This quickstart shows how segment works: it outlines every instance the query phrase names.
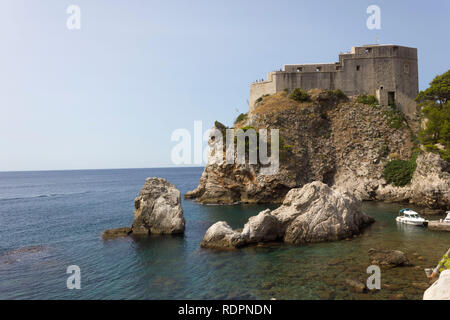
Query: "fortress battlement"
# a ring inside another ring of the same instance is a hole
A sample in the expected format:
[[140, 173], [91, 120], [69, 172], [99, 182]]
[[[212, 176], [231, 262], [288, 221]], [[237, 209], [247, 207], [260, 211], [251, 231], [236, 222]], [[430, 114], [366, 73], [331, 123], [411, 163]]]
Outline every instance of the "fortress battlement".
[[375, 95], [381, 104], [394, 104], [408, 117], [413, 116], [416, 110], [414, 99], [418, 93], [418, 74], [417, 49], [409, 47], [391, 44], [387, 45], [366, 45], [352, 48], [351, 52], [339, 54], [339, 61], [334, 63], [296, 64], [287, 64], [283, 66], [284, 70], [269, 72], [266, 80], [252, 83], [250, 87], [250, 97], [249, 104], [250, 110], [254, 109], [256, 100], [266, 94], [273, 94], [286, 89], [300, 88], [305, 90], [314, 89], [339, 89], [349, 96], [362, 94]]

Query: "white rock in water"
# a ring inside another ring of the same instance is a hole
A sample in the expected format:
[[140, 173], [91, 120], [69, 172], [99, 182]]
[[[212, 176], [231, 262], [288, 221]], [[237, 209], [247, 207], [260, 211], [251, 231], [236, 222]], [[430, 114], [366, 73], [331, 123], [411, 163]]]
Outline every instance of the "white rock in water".
[[444, 270], [440, 275], [438, 280], [425, 291], [423, 298], [423, 300], [450, 300], [450, 270]]
[[298, 244], [312, 242], [329, 241], [333, 241], [345, 238], [360, 233], [365, 226], [373, 222], [374, 219], [362, 213], [360, 201], [348, 193], [342, 193], [332, 189], [320, 181], [316, 181], [308, 184], [301, 188], [293, 189], [289, 191], [282, 205], [272, 212], [285, 226], [285, 230], [284, 241], [289, 243]]
[[284, 202], [279, 208], [273, 211], [267, 210], [261, 212], [256, 216], [251, 217], [244, 227], [242, 232], [233, 231], [230, 226], [224, 222], [218, 222], [208, 229], [202, 242], [202, 247], [220, 248], [235, 247], [256, 243], [282, 239], [286, 242], [296, 244], [311, 242], [339, 240], [361, 232], [363, 227], [373, 222], [372, 218], [361, 212], [359, 201], [351, 195], [334, 190], [323, 183], [317, 181], [306, 185], [302, 188], [293, 189], [288, 193]]
[[238, 247], [243, 243], [241, 235], [239, 232], [233, 230], [227, 223], [223, 221], [219, 221], [211, 226], [207, 231], [201, 243], [201, 247], [216, 248], [233, 248]]
[[277, 239], [281, 237], [283, 233], [279, 220], [273, 215], [271, 213], [269, 209], [267, 209], [254, 216], [250, 217], [248, 221], [245, 225], [241, 235], [244, 240], [248, 243], [256, 243], [266, 241], [272, 241]]
[[181, 205], [180, 194], [179, 190], [173, 185], [163, 178], [147, 178], [143, 188], [139, 192], [138, 196], [135, 200], [135, 205], [134, 220], [132, 226], [132, 234], [172, 234], [183, 233], [185, 228], [185, 221]]

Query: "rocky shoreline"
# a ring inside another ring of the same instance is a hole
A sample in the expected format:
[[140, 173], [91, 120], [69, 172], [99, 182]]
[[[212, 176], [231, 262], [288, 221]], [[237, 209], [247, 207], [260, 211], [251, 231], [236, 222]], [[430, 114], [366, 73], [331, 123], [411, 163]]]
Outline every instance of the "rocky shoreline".
[[[309, 102], [300, 103], [289, 99], [283, 92], [266, 98], [250, 113], [245, 121], [235, 125], [236, 129], [245, 127], [279, 129], [282, 142], [280, 146], [280, 169], [273, 175], [262, 175], [260, 165], [217, 164], [214, 160], [216, 155], [212, 151], [197, 188], [185, 194], [185, 198], [193, 199], [204, 204], [265, 203], [282, 203], [288, 191], [314, 181], [321, 181], [334, 188], [350, 192], [361, 200], [368, 200], [409, 203], [418, 205], [432, 211], [439, 212], [450, 209], [450, 165], [436, 154], [428, 152], [421, 152], [416, 159], [417, 166], [410, 183], [402, 187], [393, 186], [387, 183], [383, 177], [383, 171], [387, 162], [393, 159], [410, 159], [414, 145], [414, 128], [418, 124], [405, 122], [397, 128], [393, 128], [389, 123], [388, 106], [360, 104], [354, 97], [348, 100], [339, 98], [327, 91], [313, 91]], [[224, 126], [216, 123], [216, 129], [223, 130]], [[213, 148], [215, 142], [210, 142]]]

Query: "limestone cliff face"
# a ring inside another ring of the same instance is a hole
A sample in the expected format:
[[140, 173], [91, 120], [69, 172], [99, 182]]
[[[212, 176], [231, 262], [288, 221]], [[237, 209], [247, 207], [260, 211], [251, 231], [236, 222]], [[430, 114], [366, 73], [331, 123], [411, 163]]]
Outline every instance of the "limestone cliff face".
[[[260, 165], [210, 164], [206, 166], [197, 188], [184, 196], [188, 198], [193, 198], [202, 203], [232, 204], [237, 202], [252, 203], [281, 203], [290, 189], [300, 187], [313, 181], [321, 181], [338, 189], [350, 192], [363, 200], [407, 201], [435, 208], [445, 208], [450, 206], [449, 195], [450, 183], [449, 168], [433, 154], [420, 155], [417, 161], [418, 166], [411, 184], [400, 189], [387, 185], [382, 176], [385, 165], [390, 158], [409, 159], [413, 148], [411, 131], [405, 124], [401, 129], [392, 128], [388, 123], [388, 106], [372, 106], [359, 103], [354, 99], [340, 99], [330, 92], [324, 91], [311, 92], [311, 101], [300, 103], [288, 98], [284, 92], [265, 97], [248, 116], [247, 120], [235, 127], [251, 126], [257, 129], [279, 129], [281, 138], [280, 153], [280, 168], [275, 175], [262, 175]], [[209, 158], [215, 158], [213, 151]]]

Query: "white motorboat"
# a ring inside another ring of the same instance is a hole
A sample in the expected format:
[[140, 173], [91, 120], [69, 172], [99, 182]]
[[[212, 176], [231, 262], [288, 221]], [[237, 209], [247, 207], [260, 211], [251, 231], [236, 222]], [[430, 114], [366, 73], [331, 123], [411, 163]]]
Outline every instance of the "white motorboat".
[[396, 217], [396, 221], [400, 223], [405, 223], [403, 224], [422, 226], [426, 225], [426, 221], [424, 218], [420, 217], [418, 213], [408, 208], [403, 208], [405, 209], [401, 209], [399, 213], [400, 215]]

